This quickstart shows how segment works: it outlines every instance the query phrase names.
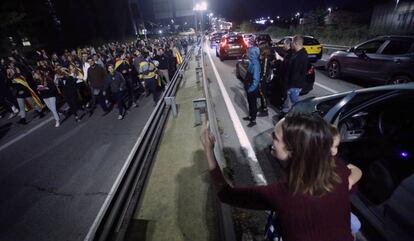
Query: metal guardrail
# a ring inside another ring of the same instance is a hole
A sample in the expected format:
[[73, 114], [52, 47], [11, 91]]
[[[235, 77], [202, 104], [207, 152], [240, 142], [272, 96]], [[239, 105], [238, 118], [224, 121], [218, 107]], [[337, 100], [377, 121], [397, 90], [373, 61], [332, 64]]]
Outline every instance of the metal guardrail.
[[327, 49], [331, 49], [342, 50], [348, 49], [352, 46], [335, 45], [327, 44], [322, 44], [322, 47]]
[[182, 64], [176, 72], [167, 88], [162, 95], [153, 112], [147, 122], [132, 150], [133, 155], [128, 156], [127, 165], [119, 183], [114, 192], [109, 194], [110, 198], [109, 202], [104, 204], [102, 215], [98, 217], [92, 228], [91, 226], [91, 231], [84, 240], [87, 241], [100, 241], [115, 240], [119, 241], [124, 239], [129, 223], [141, 196], [146, 179], [164, 127], [171, 107], [165, 103], [164, 98], [175, 96], [184, 71], [187, 67], [193, 51], [195, 47], [191, 47]]
[[[222, 166], [225, 165], [225, 159], [223, 153], [223, 147], [221, 139], [216, 116], [213, 108], [213, 104], [211, 100], [211, 95], [208, 81], [206, 77], [205, 65], [204, 60], [205, 54], [203, 50], [204, 38], [201, 42], [200, 48], [198, 50], [198, 55], [202, 55], [200, 59], [201, 60], [202, 74], [202, 79], [204, 91], [204, 95], [206, 100], [207, 112], [207, 118], [209, 122], [210, 129], [216, 137], [216, 144], [214, 148], [214, 151], [217, 162]], [[217, 199], [217, 207], [220, 215], [219, 220], [219, 226], [221, 238], [220, 240], [225, 241], [236, 241], [236, 237], [234, 229], [234, 224], [232, 214], [232, 209], [229, 205], [222, 203]]]

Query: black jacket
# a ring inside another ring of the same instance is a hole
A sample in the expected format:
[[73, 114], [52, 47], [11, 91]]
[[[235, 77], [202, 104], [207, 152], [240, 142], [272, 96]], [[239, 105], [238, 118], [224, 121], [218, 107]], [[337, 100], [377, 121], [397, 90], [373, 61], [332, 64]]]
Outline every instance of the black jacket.
[[159, 64], [158, 68], [163, 70], [167, 70], [169, 67], [169, 57], [165, 54], [161, 55], [157, 55], [155, 58], [159, 63]]
[[287, 88], [303, 88], [305, 84], [308, 62], [308, 55], [305, 49], [303, 47], [302, 49], [292, 55], [287, 72]]

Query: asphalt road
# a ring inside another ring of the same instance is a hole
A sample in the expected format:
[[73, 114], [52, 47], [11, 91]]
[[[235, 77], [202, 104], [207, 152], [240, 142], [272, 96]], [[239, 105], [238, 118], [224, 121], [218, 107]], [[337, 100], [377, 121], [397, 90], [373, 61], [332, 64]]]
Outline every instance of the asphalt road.
[[102, 112], [98, 107], [93, 116], [85, 115], [80, 122], [76, 123], [72, 117], [63, 122], [59, 128], [55, 128], [50, 114], [42, 119], [38, 119], [32, 114], [28, 115], [29, 124], [25, 126], [16, 125], [17, 117], [11, 120], [0, 119], [0, 241], [46, 241], [83, 240], [97, 215], [129, 153], [139, 136], [145, 124], [153, 109], [152, 95], [141, 99], [140, 107], [130, 109], [123, 121], [117, 120], [117, 110], [114, 110], [105, 117], [101, 116]]

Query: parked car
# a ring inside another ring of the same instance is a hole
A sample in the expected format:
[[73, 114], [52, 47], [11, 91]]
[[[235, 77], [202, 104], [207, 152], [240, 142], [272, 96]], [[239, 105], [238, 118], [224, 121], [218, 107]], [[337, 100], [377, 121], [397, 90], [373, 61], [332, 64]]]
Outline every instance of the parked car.
[[384, 84], [394, 84], [410, 82], [414, 80], [414, 37], [410, 36], [383, 36], [370, 40], [344, 51], [335, 51], [330, 57], [326, 67], [329, 77], [334, 78], [338, 78], [341, 76], [351, 76], [378, 81]]
[[[304, 95], [310, 92], [313, 88], [313, 87], [315, 80], [315, 73], [314, 66], [310, 63], [309, 63], [306, 77], [307, 77], [306, 81], [306, 85], [302, 90], [300, 95]], [[247, 69], [249, 64], [249, 60], [247, 58], [243, 58], [236, 63], [236, 75], [238, 79], [243, 80], [246, 78]], [[273, 75], [277, 75], [278, 73], [278, 69], [276, 68], [271, 71], [273, 71]]]
[[351, 197], [353, 209], [362, 222], [362, 227], [371, 230], [370, 235], [374, 233], [376, 237], [368, 237], [369, 240], [412, 241], [414, 236], [414, 143], [412, 139], [414, 135], [414, 116], [411, 108], [414, 104], [414, 83], [390, 85], [364, 89], [323, 97], [311, 98], [298, 102], [291, 111], [310, 112], [319, 112], [329, 123], [336, 124], [341, 135], [342, 141], [339, 150], [339, 154], [342, 159], [361, 168], [363, 175], [357, 186], [357, 190]]
[[222, 61], [227, 58], [232, 57], [237, 57], [241, 58], [242, 57], [246, 54], [247, 46], [242, 36], [240, 35], [223, 35], [221, 39], [220, 43], [216, 48], [216, 56], [220, 58], [221, 62]]
[[[304, 44], [303, 42], [304, 47], [308, 54], [308, 57], [311, 62], [315, 62], [322, 58], [323, 49], [322, 46], [317, 39], [312, 36], [304, 36]], [[284, 37], [279, 41], [275, 44], [275, 47], [279, 49], [279, 48], [282, 49], [284, 44], [285, 39], [288, 38], [292, 39], [294, 37], [290, 36], [285, 36], [287, 37]]]

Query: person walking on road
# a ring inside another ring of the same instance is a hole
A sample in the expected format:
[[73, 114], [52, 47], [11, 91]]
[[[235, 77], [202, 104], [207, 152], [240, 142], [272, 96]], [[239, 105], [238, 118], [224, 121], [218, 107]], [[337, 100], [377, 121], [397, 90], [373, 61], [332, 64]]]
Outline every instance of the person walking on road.
[[145, 84], [152, 94], [153, 96], [154, 106], [158, 102], [160, 95], [160, 83], [157, 83], [156, 78], [156, 73], [157, 69], [155, 65], [151, 60], [148, 53], [146, 52], [143, 53], [144, 59], [140, 64], [139, 71], [140, 79], [145, 81]]
[[292, 45], [294, 52], [291, 59], [286, 75], [287, 81], [287, 97], [291, 104], [290, 107], [286, 101], [282, 111], [282, 115], [284, 115], [289, 111], [291, 107], [299, 101], [299, 96], [304, 85], [305, 85], [307, 68], [308, 64], [308, 55], [306, 51], [303, 46], [304, 38], [300, 35], [293, 36]]
[[118, 107], [119, 112], [118, 119], [121, 120], [123, 119], [125, 114], [126, 108], [126, 106], [123, 99], [124, 97], [126, 86], [126, 81], [123, 76], [122, 74], [115, 70], [114, 66], [110, 63], [108, 66], [108, 71], [109, 73], [107, 77], [108, 84], [110, 87], [111, 92], [114, 100]]
[[329, 125], [318, 114], [291, 113], [277, 123], [272, 133], [272, 155], [287, 163], [286, 176], [270, 184], [255, 186], [234, 187], [227, 183], [215, 158], [214, 151], [215, 137], [206, 129], [203, 133], [201, 138], [212, 179], [219, 199], [223, 202], [237, 207], [260, 210], [273, 210], [277, 216], [277, 228], [284, 240], [295, 241], [353, 241], [350, 224], [350, 204], [349, 181], [350, 171], [343, 162], [333, 157], [331, 153], [331, 148], [333, 144], [333, 138]]
[[158, 71], [163, 79], [164, 79], [165, 83], [169, 83], [170, 82], [169, 73], [169, 58], [166, 53], [165, 53], [163, 48], [159, 48], [157, 54], [158, 55], [154, 58], [159, 62], [158, 69], [160, 71]]
[[10, 89], [6, 75], [1, 69], [0, 71], [0, 106], [3, 106], [4, 109], [10, 113], [10, 115], [7, 119], [11, 119], [15, 117], [19, 112], [17, 105], [16, 99], [13, 95]]
[[44, 76], [39, 72], [41, 71], [35, 71], [33, 75], [34, 80], [37, 82], [37, 89], [41, 98], [42, 98], [44, 102], [48, 108], [52, 113], [53, 116], [55, 120], [55, 127], [59, 127], [60, 125], [60, 119], [59, 115], [57, 111], [56, 102], [56, 98], [58, 94], [58, 91], [52, 79], [47, 78], [49, 77]]
[[249, 121], [248, 127], [252, 127], [256, 125], [257, 107], [257, 99], [259, 90], [260, 74], [260, 64], [259, 59], [260, 51], [258, 47], [253, 45], [248, 49], [248, 53], [249, 65], [247, 71], [247, 78], [244, 83], [247, 96], [248, 106], [249, 112], [249, 116], [243, 118], [243, 120]]
[[132, 80], [132, 72], [133, 68], [130, 64], [126, 57], [125, 53], [122, 53], [115, 63], [114, 69], [118, 72], [121, 73], [126, 82], [126, 90], [128, 94], [129, 98], [129, 101], [128, 106], [137, 107], [138, 105], [135, 90], [135, 86]]
[[59, 68], [57, 71], [58, 86], [59, 84], [60, 89], [62, 89], [64, 98], [70, 109], [66, 112], [66, 116], [73, 114], [76, 122], [80, 122], [80, 118], [78, 114], [79, 108], [78, 92], [77, 88], [76, 79], [72, 76], [70, 75], [69, 70], [68, 70], [64, 68]]
[[110, 110], [109, 109], [106, 104], [105, 99], [106, 101], [106, 92], [107, 82], [106, 84], [107, 77], [106, 70], [99, 65], [97, 65], [93, 59], [89, 57], [88, 62], [90, 66], [88, 70], [87, 78], [87, 82], [89, 83], [91, 89], [92, 95], [92, 104], [90, 112], [91, 115], [96, 107], [96, 101], [98, 101], [101, 107], [104, 112], [103, 115], [104, 115], [108, 114]]
[[27, 124], [26, 119], [26, 101], [38, 113], [39, 119], [44, 117], [42, 110], [44, 106], [43, 105], [38, 95], [35, 91], [34, 85], [28, 81], [26, 79], [19, 71], [18, 69], [9, 68], [7, 71], [8, 78], [12, 79], [12, 83], [17, 93], [17, 100], [19, 108], [19, 112], [20, 120], [17, 122], [20, 124]]

